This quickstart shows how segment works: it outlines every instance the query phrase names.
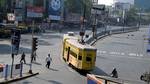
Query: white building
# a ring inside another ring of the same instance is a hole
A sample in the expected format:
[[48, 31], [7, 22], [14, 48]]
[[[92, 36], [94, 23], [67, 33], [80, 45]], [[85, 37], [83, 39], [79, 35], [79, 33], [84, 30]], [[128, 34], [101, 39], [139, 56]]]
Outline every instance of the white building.
[[115, 9], [116, 10], [129, 10], [133, 5], [129, 3], [117, 2], [113, 4], [113, 6]]
[[93, 5], [98, 5], [98, 0], [92, 0]]
[[122, 3], [129, 3], [133, 5], [134, 5], [134, 0], [113, 0], [113, 3], [119, 2]]

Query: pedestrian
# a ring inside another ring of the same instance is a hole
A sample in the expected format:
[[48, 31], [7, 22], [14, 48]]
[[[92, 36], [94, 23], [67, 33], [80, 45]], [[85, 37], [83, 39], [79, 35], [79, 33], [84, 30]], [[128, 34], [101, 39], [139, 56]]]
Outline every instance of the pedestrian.
[[114, 68], [111, 74], [112, 77], [117, 78], [118, 78], [118, 74], [116, 68]]
[[49, 68], [51, 63], [52, 59], [50, 56], [50, 54], [48, 54], [48, 56], [46, 58], [46, 67]]
[[37, 56], [35, 51], [34, 51], [31, 58], [31, 62], [36, 61], [36, 56]]
[[23, 60], [26, 65], [25, 55], [24, 51], [21, 56], [20, 64]]

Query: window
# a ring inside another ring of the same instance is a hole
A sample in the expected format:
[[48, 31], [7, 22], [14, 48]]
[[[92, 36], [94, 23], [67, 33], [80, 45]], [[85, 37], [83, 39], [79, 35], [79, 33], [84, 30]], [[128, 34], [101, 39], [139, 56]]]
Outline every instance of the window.
[[79, 55], [78, 60], [82, 60], [82, 56], [80, 56]]
[[86, 57], [86, 61], [91, 61], [92, 59], [90, 57]]
[[68, 48], [65, 48], [66, 51], [68, 51]]
[[77, 54], [72, 51], [70, 51], [70, 54], [76, 58], [77, 58]]

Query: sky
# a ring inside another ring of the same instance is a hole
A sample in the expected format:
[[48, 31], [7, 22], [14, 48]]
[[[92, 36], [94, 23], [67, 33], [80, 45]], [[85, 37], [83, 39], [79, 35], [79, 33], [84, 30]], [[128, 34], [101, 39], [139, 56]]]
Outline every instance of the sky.
[[118, 1], [127, 3], [128, 2], [132, 4], [134, 4], [134, 0], [98, 0], [99, 5], [100, 4], [111, 5], [112, 5], [113, 1]]
[[111, 5], [113, 2], [113, 0], [98, 0], [99, 5], [100, 4]]

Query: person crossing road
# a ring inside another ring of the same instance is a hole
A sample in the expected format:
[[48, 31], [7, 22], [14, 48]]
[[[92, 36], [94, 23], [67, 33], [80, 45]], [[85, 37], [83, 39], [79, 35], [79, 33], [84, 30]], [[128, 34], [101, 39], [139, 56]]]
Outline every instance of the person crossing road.
[[52, 59], [49, 53], [48, 56], [46, 58], [46, 67], [49, 68], [50, 68], [50, 66]]

